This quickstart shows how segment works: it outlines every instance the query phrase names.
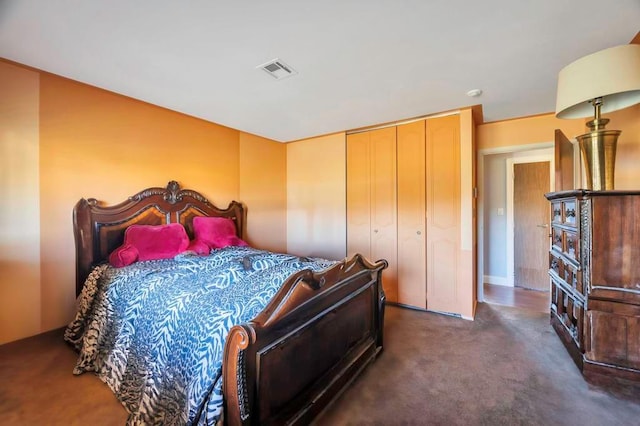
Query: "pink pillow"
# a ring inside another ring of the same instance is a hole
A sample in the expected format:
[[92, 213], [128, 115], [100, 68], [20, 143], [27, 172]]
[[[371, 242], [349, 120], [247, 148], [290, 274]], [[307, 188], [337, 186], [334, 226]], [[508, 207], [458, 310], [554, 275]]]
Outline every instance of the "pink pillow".
[[123, 245], [115, 250], [109, 257], [109, 261], [113, 266], [120, 267], [128, 265], [136, 261], [154, 260], [172, 258], [186, 250], [189, 245], [189, 239], [185, 229], [182, 224], [176, 223], [162, 225], [132, 225], [125, 230], [124, 241]]
[[221, 248], [232, 245], [235, 246], [248, 246], [246, 242], [236, 236], [236, 231], [235, 224], [231, 219], [220, 217], [208, 217], [198, 216], [193, 219], [193, 227], [195, 240], [201, 241], [206, 244], [212, 249], [217, 248]]
[[190, 244], [187, 249], [188, 251], [192, 251], [199, 255], [207, 255], [209, 254], [211, 249], [210, 248], [207, 244], [202, 241], [198, 239], [194, 239]]
[[110, 254], [109, 259], [109, 263], [113, 266], [118, 268], [126, 266], [135, 262], [138, 258], [138, 251], [135, 247], [128, 243], [124, 243], [123, 245], [119, 247]]

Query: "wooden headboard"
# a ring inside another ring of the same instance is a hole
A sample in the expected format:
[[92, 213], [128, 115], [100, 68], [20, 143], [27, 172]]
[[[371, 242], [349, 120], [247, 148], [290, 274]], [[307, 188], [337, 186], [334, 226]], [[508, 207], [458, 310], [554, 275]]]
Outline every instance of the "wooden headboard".
[[170, 181], [166, 188], [156, 187], [144, 189], [121, 203], [111, 206], [102, 205], [95, 198], [81, 199], [73, 208], [73, 222], [76, 251], [76, 297], [81, 291], [85, 280], [94, 266], [107, 260], [110, 253], [123, 243], [125, 229], [132, 224], [157, 225], [172, 223], [180, 223], [184, 225], [190, 238], [193, 238], [192, 219], [197, 216], [227, 217], [235, 221], [238, 237], [243, 238], [245, 212], [241, 203], [233, 200], [226, 209], [221, 209], [211, 204], [204, 196], [194, 190], [182, 189], [176, 181]]

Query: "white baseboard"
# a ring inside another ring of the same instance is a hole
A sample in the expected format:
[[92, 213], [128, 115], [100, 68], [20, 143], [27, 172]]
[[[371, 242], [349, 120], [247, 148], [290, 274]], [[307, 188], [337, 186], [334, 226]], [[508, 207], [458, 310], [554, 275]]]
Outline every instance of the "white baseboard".
[[507, 282], [507, 278], [506, 277], [494, 276], [484, 275], [484, 283], [495, 285], [506, 286], [510, 287]]

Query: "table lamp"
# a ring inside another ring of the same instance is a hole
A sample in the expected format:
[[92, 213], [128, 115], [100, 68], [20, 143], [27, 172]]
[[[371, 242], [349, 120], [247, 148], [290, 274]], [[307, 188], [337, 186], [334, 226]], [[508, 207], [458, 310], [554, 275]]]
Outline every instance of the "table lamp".
[[621, 131], [617, 130], [604, 130], [609, 119], [601, 118], [601, 114], [621, 109], [640, 103], [640, 44], [627, 44], [606, 49], [581, 58], [563, 68], [558, 75], [558, 82], [556, 106], [556, 117], [563, 119], [585, 118], [593, 114], [594, 120], [587, 122], [590, 132], [577, 136], [584, 164], [587, 189], [598, 190], [614, 190], [614, 171], [617, 141]]

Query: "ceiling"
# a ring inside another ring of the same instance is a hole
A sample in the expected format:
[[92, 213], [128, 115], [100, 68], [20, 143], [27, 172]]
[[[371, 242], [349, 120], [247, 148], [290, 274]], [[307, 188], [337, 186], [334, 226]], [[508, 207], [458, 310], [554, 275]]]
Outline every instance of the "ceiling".
[[[333, 0], [317, 1], [273, 0], [269, 1], [171, 0], [0, 0], [0, 57], [230, 127], [283, 142], [429, 114], [482, 103], [485, 122], [554, 111], [556, 79], [560, 69], [577, 58], [608, 47], [628, 43], [640, 29], [640, 0], [547, 0], [525, 1], [501, 0], [385, 0], [365, 1]], [[299, 73], [278, 81], [256, 66], [278, 57]], [[481, 89], [484, 94], [474, 99], [465, 95], [470, 89]]]

